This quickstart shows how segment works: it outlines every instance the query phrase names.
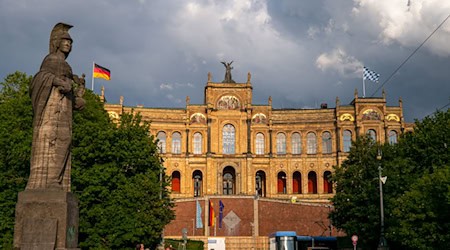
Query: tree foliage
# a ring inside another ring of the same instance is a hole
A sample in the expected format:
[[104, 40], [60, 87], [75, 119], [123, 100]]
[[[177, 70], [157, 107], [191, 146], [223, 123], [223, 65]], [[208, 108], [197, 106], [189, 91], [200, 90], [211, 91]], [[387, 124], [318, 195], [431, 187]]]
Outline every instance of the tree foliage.
[[[416, 122], [414, 132], [404, 134], [397, 145], [376, 145], [364, 138], [359, 138], [354, 142], [348, 158], [341, 166], [335, 167], [335, 172], [332, 178], [336, 184], [336, 194], [332, 199], [335, 209], [330, 215], [334, 225], [349, 234], [358, 234], [360, 240], [375, 248], [380, 234], [380, 204], [379, 197], [377, 165], [381, 166], [383, 170], [383, 175], [388, 177], [387, 182], [383, 186], [385, 225], [386, 238], [395, 249], [445, 249], [450, 243], [448, 232], [450, 228], [450, 178], [449, 174], [450, 170], [450, 109], [445, 112], [437, 112], [433, 115]], [[378, 148], [382, 153], [382, 160], [377, 162], [376, 157]]]
[[[158, 155], [154, 139], [149, 133], [149, 124], [142, 121], [139, 114], [124, 114], [118, 123], [111, 122], [98, 97], [90, 91], [86, 91], [85, 98], [87, 102], [85, 109], [74, 113], [72, 160], [72, 190], [78, 198], [80, 211], [79, 244], [82, 248], [97, 249], [126, 249], [138, 242], [143, 242], [149, 245], [157, 241], [163, 228], [174, 216], [167, 188], [168, 182]], [[23, 73], [17, 72], [6, 77], [0, 86], [0, 249], [12, 249], [15, 206], [18, 192], [23, 191], [28, 177], [32, 135], [32, 109], [28, 89], [31, 77]]]
[[390, 229], [392, 239], [400, 242], [404, 245], [416, 249], [447, 249], [450, 243], [450, 168], [440, 168], [429, 175], [424, 175], [413, 184], [410, 189], [393, 202], [394, 205], [392, 215], [396, 218], [397, 224], [393, 224]]
[[444, 112], [439, 111], [417, 123], [413, 134], [408, 134], [401, 140], [397, 146], [398, 158], [404, 159], [408, 164], [400, 167], [407, 170], [408, 175], [398, 176], [397, 179], [403, 178], [404, 191], [389, 198], [390, 210], [392, 218], [386, 235], [395, 242], [401, 242], [403, 246], [416, 249], [446, 249], [450, 243], [450, 238], [448, 233], [450, 229], [450, 178], [449, 174], [450, 168], [450, 109]]
[[12, 249], [13, 230], [14, 226], [15, 206], [19, 192], [25, 188], [27, 177], [29, 174], [29, 164], [31, 151], [32, 127], [32, 112], [31, 101], [28, 95], [28, 86], [32, 78], [21, 72], [16, 72], [7, 76], [0, 84], [0, 249]]
[[80, 112], [75, 118], [74, 131], [79, 131], [74, 138], [73, 189], [80, 201], [80, 247], [102, 249], [125, 249], [138, 242], [144, 242], [148, 245], [153, 244], [158, 240], [163, 227], [173, 219], [172, 205], [166, 187], [168, 183], [164, 173], [153, 137], [149, 133], [149, 124], [142, 122], [140, 115], [126, 114], [122, 115], [120, 121], [116, 124], [110, 122], [105, 111], [96, 109], [96, 114]]
[[347, 234], [351, 235], [355, 234], [359, 236], [359, 242], [366, 245], [374, 245], [378, 239], [379, 231], [379, 198], [377, 186], [379, 162], [374, 161], [378, 151], [378, 146], [368, 137], [359, 137], [353, 144], [348, 157], [341, 166], [335, 168], [335, 172], [332, 177], [332, 180], [337, 183], [336, 188], [336, 195], [331, 199], [334, 204], [334, 209], [330, 215], [334, 226], [344, 230]]

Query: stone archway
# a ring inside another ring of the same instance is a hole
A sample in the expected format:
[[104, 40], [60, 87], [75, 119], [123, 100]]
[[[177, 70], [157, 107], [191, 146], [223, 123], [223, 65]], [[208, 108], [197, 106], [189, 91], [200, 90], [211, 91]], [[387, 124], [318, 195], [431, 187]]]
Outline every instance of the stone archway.
[[228, 166], [224, 168], [222, 172], [222, 194], [225, 195], [233, 195], [237, 193], [236, 187], [237, 189], [236, 180], [236, 172], [233, 166]]

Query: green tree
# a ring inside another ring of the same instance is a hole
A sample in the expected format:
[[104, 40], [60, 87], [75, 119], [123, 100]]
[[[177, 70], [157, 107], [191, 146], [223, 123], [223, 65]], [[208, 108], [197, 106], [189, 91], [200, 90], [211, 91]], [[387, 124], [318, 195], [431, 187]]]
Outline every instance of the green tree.
[[31, 101], [28, 94], [28, 87], [32, 77], [20, 72], [16, 72], [7, 76], [0, 84], [0, 249], [12, 249], [12, 243], [14, 226], [15, 206], [17, 199], [18, 192], [22, 191], [25, 187], [29, 173], [29, 165], [32, 134], [32, 112]]
[[[89, 90], [85, 93], [86, 105], [84, 110], [74, 113], [72, 160], [72, 190], [80, 200], [80, 228], [79, 243], [81, 247], [92, 249], [127, 249], [137, 242], [143, 242], [149, 245], [157, 241], [162, 228], [173, 219], [174, 215], [167, 188], [168, 182], [158, 155], [154, 139], [149, 133], [149, 124], [142, 121], [139, 114], [124, 114], [118, 123], [111, 122], [98, 97]], [[0, 86], [0, 249], [12, 249], [15, 205], [17, 201], [17, 194], [25, 188], [30, 169], [29, 165], [32, 135], [32, 108], [28, 90], [31, 77], [23, 73], [17, 72], [6, 77]]]
[[[143, 242], [147, 245], [155, 244], [158, 240], [163, 227], [171, 221], [174, 217], [167, 187], [168, 183], [159, 157], [154, 139], [149, 133], [149, 124], [142, 121], [140, 115], [123, 114], [117, 124], [110, 123], [105, 111], [101, 108], [101, 113], [94, 115], [82, 112], [75, 117], [76, 131], [80, 131], [74, 141], [73, 190], [80, 199], [80, 247], [96, 249], [127, 249], [136, 242]], [[94, 120], [101, 119], [100, 123]], [[162, 178], [160, 182], [160, 173]]]
[[[372, 247], [376, 247], [380, 233], [380, 211], [377, 167], [382, 166], [383, 175], [388, 177], [387, 182], [383, 186], [385, 222], [385, 235], [390, 245], [396, 249], [443, 249], [450, 244], [448, 233], [450, 229], [450, 220], [448, 211], [450, 211], [450, 180], [449, 176], [450, 162], [450, 109], [445, 112], [437, 112], [433, 115], [416, 122], [414, 131], [403, 135], [397, 145], [376, 145], [364, 138], [359, 138], [354, 143], [347, 160], [340, 166], [335, 167], [335, 172], [332, 177], [336, 185], [336, 195], [332, 198], [335, 208], [330, 217], [334, 225], [350, 235], [354, 233], [358, 234], [363, 242]], [[375, 160], [379, 148], [382, 153], [382, 161]]]
[[336, 194], [332, 199], [334, 206], [334, 210], [330, 213], [330, 217], [334, 226], [344, 231], [349, 235], [355, 234], [359, 236], [359, 242], [365, 245], [372, 245], [376, 246], [379, 236], [380, 229], [379, 222], [379, 210], [378, 173], [378, 169], [379, 163], [375, 161], [378, 152], [379, 146], [372, 141], [369, 137], [359, 137], [353, 144], [348, 157], [340, 166], [334, 167], [334, 172], [332, 179], [336, 184]]
[[411, 249], [447, 249], [450, 244], [450, 233], [449, 235], [450, 226], [450, 168], [440, 168], [429, 175], [425, 175], [416, 181], [409, 190], [399, 197], [396, 202], [397, 206], [393, 210], [393, 215], [397, 218], [398, 224], [392, 225], [390, 231], [393, 239], [405, 246]]
[[450, 108], [446, 111], [439, 111], [434, 114], [416, 122], [414, 133], [406, 134], [398, 144], [396, 150], [399, 158], [408, 163], [393, 168], [396, 172], [403, 171], [402, 174], [393, 175], [393, 178], [402, 179], [403, 191], [391, 196], [388, 200], [390, 205], [392, 218], [387, 232], [389, 237], [396, 242], [400, 242], [403, 247], [418, 249], [445, 249], [450, 243], [450, 238], [448, 233], [450, 229], [450, 218], [449, 214], [450, 208], [450, 136]]

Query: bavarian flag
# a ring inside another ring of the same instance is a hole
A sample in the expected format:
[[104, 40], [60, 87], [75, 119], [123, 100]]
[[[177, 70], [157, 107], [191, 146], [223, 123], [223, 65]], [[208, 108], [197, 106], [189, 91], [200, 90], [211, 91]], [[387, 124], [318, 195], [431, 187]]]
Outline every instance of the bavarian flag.
[[106, 68], [94, 63], [93, 76], [95, 78], [102, 78], [106, 80], [110, 80], [110, 70]]

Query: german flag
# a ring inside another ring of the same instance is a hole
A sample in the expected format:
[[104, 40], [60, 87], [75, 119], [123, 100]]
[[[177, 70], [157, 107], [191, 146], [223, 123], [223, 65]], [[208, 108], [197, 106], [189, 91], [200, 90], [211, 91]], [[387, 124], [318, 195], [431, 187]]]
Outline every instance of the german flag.
[[99, 65], [94, 63], [93, 76], [95, 78], [102, 78], [106, 80], [110, 80], [110, 70]]
[[214, 227], [215, 223], [215, 218], [214, 205], [212, 201], [210, 199], [209, 201], [209, 215], [208, 226], [210, 226]]

